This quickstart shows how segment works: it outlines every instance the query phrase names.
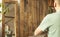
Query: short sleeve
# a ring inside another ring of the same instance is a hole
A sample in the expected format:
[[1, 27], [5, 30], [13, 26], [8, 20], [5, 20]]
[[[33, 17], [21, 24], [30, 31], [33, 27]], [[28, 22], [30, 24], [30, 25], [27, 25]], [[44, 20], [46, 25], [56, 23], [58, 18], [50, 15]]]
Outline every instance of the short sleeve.
[[52, 25], [52, 20], [51, 22], [52, 17], [51, 19], [50, 15], [47, 15], [42, 21], [38, 28], [39, 28], [43, 31], [44, 31], [49, 27]]

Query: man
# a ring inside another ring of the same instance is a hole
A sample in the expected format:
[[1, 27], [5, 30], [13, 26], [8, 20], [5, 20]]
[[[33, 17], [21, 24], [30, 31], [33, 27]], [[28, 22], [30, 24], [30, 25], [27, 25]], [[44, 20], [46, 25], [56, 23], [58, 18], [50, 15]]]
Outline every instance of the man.
[[60, 37], [60, 0], [54, 0], [54, 4], [56, 12], [51, 14], [49, 14], [45, 17], [41, 23], [35, 31], [34, 34], [35, 36], [39, 34], [40, 34], [48, 29], [48, 37]]

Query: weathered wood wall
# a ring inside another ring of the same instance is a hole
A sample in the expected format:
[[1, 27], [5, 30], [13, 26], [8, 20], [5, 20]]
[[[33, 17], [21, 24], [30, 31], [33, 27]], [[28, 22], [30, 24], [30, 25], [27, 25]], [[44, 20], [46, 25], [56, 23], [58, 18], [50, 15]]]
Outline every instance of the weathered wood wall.
[[[43, 18], [48, 14], [48, 6], [49, 6], [54, 3], [51, 3], [52, 1], [51, 0], [20, 0], [20, 14], [18, 13], [15, 14], [17, 15], [16, 18], [17, 18], [17, 20], [19, 20], [19, 21], [16, 21], [16, 23], [19, 23], [20, 25], [16, 27], [16, 30], [17, 30], [17, 37], [28, 37], [28, 36], [33, 36], [34, 31], [37, 27], [39, 25]], [[2, 26], [3, 26], [3, 30], [4, 30], [4, 19], [3, 19], [3, 25]], [[9, 0], [7, 0], [6, 2], [9, 2]], [[20, 18], [19, 18], [19, 15], [20, 15]], [[18, 29], [20, 29], [19, 31]], [[20, 28], [17, 27], [20, 27]], [[3, 31], [4, 34], [4, 31]], [[18, 16], [18, 18], [17, 17]], [[18, 34], [18, 33], [20, 33]], [[2, 35], [4, 37], [4, 36]], [[49, 4], [48, 3], [49, 3]], [[50, 3], [51, 3], [51, 4]], [[4, 16], [4, 15], [3, 16]], [[4, 18], [4, 17], [3, 17]], [[19, 22], [20, 22], [20, 23]]]
[[18, 0], [4, 0], [4, 2], [7, 2], [16, 1]]
[[40, 23], [47, 13], [48, 11], [48, 0], [21, 0], [20, 3], [20, 37], [24, 37], [33, 36], [34, 31]]

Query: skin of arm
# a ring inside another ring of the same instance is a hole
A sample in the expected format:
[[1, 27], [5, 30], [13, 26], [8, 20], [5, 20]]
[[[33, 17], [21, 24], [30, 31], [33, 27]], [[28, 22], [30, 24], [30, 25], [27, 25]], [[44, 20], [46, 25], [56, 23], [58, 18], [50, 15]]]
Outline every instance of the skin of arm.
[[[45, 17], [44, 18], [41, 23], [34, 32], [34, 36], [40, 35], [44, 34], [44, 33], [46, 30], [50, 25], [44, 25], [46, 24], [50, 24], [49, 21], [50, 23], [49, 19], [50, 21], [50, 15], [48, 15]], [[43, 26], [44, 28], [42, 28]], [[44, 27], [44, 26], [45, 26], [46, 27]]]
[[34, 36], [36, 36], [43, 33], [43, 31], [38, 27], [34, 32]]

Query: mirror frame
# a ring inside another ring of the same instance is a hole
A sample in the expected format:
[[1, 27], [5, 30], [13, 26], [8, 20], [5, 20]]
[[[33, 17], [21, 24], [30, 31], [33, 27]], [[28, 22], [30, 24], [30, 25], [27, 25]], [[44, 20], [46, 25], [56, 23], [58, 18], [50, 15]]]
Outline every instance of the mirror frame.
[[[18, 36], [17, 30], [18, 31], [17, 29], [18, 25], [17, 27], [18, 23], [17, 20], [18, 22], [17, 18], [18, 20], [18, 8], [17, 10], [18, 6], [18, 2], [16, 1], [4, 2], [4, 0], [3, 0], [3, 4], [2, 2], [3, 6], [4, 9], [4, 3], [11, 3], [15, 5], [14, 8], [15, 8], [14, 12], [15, 12], [14, 24], [15, 30], [15, 37], [19, 37]], [[2, 37], [5, 37], [5, 17], [3, 16], [5, 16], [3, 11], [2, 13]]]

